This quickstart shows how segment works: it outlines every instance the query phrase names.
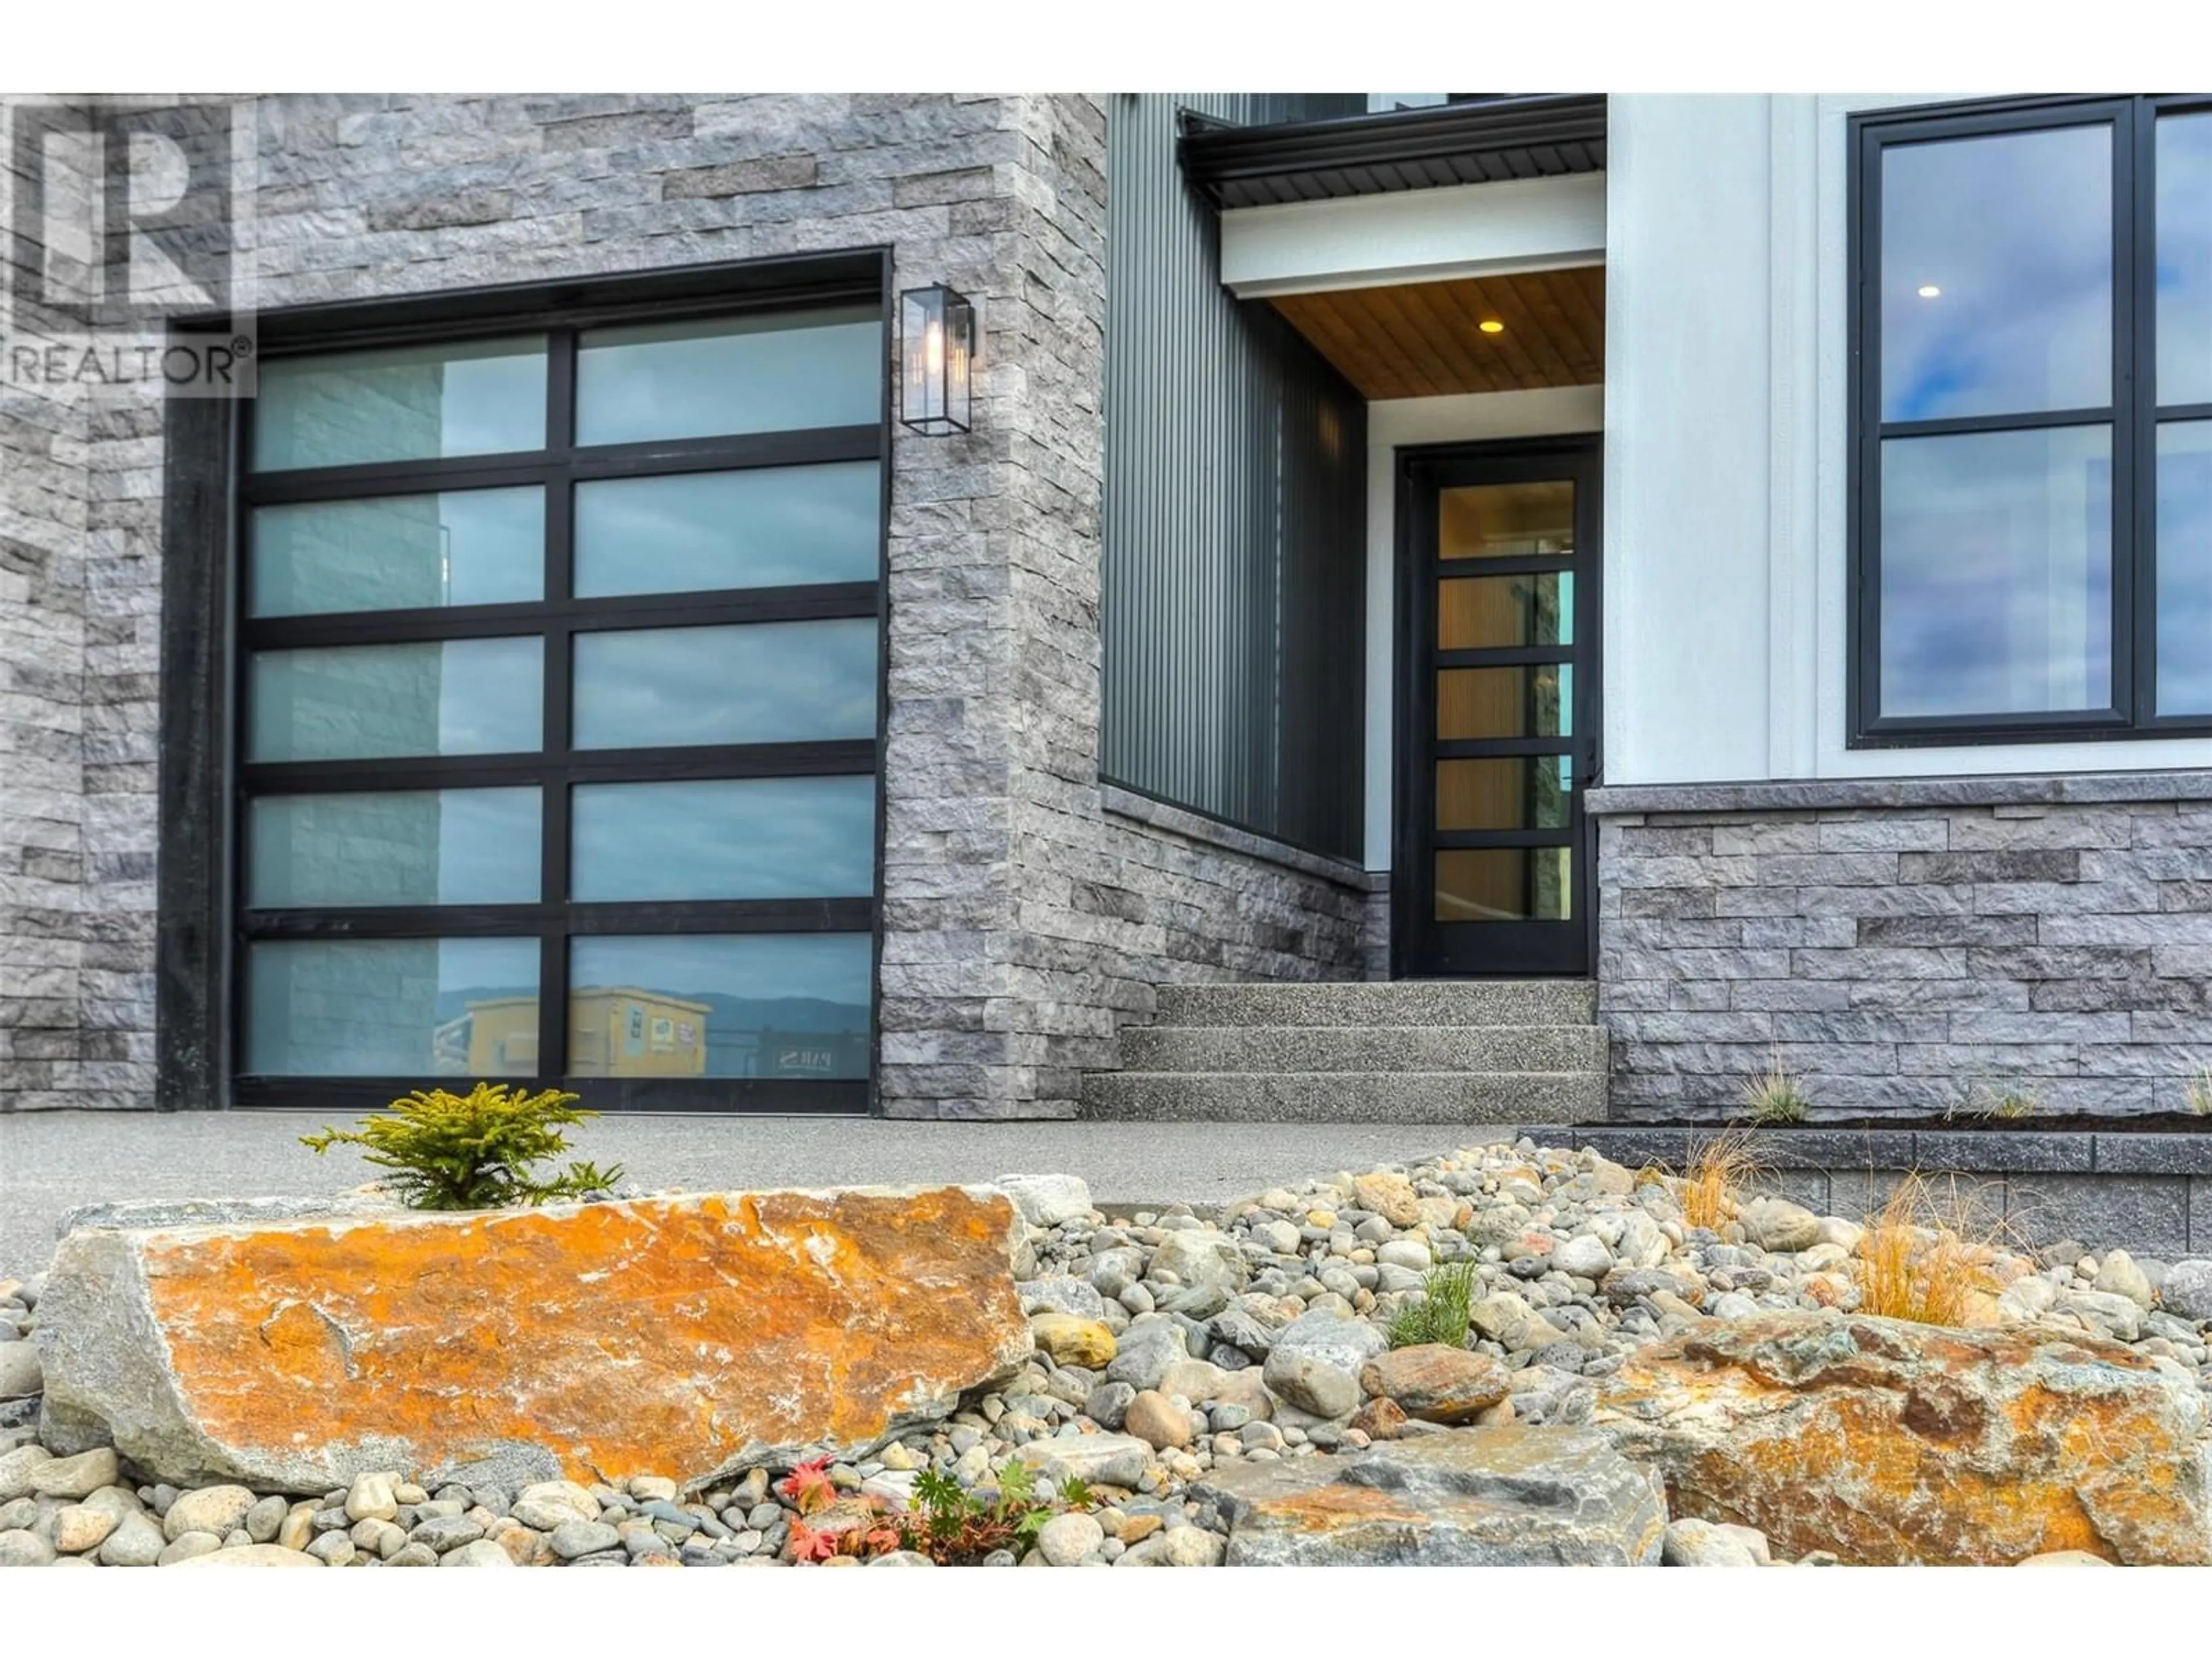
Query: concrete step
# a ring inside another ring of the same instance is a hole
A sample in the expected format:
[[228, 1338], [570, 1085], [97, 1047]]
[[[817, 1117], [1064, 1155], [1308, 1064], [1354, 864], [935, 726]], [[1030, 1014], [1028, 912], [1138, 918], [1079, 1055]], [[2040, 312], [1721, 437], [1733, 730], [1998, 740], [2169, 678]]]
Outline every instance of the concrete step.
[[1173, 1026], [1125, 1027], [1119, 1039], [1123, 1073], [1328, 1073], [1603, 1072], [1607, 1060], [1604, 1033], [1593, 1024], [1445, 1026]]
[[1542, 1118], [1567, 1121], [1601, 1117], [1606, 1105], [1602, 1071], [1489, 1073], [1431, 1072], [1093, 1073], [1086, 1075], [1080, 1116], [1094, 1121], [1505, 1124]]
[[1167, 986], [1159, 988], [1154, 1025], [1177, 1027], [1431, 1027], [1585, 1025], [1595, 1019], [1595, 988], [1589, 980], [1421, 981]]

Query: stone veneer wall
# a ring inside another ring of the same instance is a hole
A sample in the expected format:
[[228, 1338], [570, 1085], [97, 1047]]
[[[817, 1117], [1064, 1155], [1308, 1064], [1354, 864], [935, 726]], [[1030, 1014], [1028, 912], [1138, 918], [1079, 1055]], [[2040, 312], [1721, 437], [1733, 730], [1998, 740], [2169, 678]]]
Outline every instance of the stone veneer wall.
[[2184, 1111], [2190, 1078], [2212, 1061], [2212, 773], [2173, 773], [1610, 788], [1591, 792], [1591, 811], [1601, 817], [1599, 1009], [1611, 1037], [1613, 1116], [1653, 1121], [1740, 1110], [1741, 1083], [1775, 1056], [1805, 1083], [1815, 1116], [1940, 1114], [2007, 1088], [2025, 1088], [2047, 1113]]
[[[1093, 95], [829, 95], [503, 97], [278, 96], [258, 106], [259, 297], [267, 308], [888, 245], [901, 287], [945, 280], [976, 301], [981, 328], [975, 431], [948, 441], [899, 432], [893, 449], [882, 1078], [884, 1109], [903, 1116], [1072, 1115], [1079, 1067], [1109, 1060], [1116, 1022], [1148, 1011], [1153, 983], [1182, 978], [1358, 976], [1357, 872], [1316, 872], [1202, 824], [1105, 813], [1098, 780], [1098, 506], [1103, 468], [1104, 112]], [[154, 805], [163, 444], [159, 408], [126, 400], [88, 410], [9, 396], [0, 412], [0, 1108], [152, 1105]]]

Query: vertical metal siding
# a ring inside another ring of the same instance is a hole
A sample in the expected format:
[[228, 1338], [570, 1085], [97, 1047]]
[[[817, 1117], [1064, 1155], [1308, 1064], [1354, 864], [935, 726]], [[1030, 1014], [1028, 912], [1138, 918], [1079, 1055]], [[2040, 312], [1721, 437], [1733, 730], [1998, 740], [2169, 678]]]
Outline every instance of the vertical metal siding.
[[1365, 405], [1351, 386], [1267, 304], [1242, 304], [1220, 287], [1212, 211], [1182, 183], [1176, 156], [1176, 111], [1187, 106], [1240, 125], [1322, 114], [1307, 95], [1115, 94], [1109, 107], [1106, 474], [1103, 599], [1105, 775], [1123, 785], [1303, 847], [1356, 860], [1361, 854]]

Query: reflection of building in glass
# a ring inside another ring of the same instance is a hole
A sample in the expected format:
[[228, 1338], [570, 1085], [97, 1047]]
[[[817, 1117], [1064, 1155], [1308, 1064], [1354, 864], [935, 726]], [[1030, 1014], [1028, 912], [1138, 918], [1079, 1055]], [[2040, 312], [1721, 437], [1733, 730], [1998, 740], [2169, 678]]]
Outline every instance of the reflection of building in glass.
[[465, 1014], [439, 1030], [439, 1048], [442, 1055], [447, 1042], [447, 1033], [456, 1030], [468, 1056], [467, 1072], [479, 1076], [530, 1075], [537, 1072], [538, 999], [533, 994], [469, 1001]]
[[589, 1077], [629, 1076], [691, 1077], [706, 1075], [708, 1005], [631, 987], [586, 987], [572, 991], [569, 1006], [569, 1070], [573, 1075]]

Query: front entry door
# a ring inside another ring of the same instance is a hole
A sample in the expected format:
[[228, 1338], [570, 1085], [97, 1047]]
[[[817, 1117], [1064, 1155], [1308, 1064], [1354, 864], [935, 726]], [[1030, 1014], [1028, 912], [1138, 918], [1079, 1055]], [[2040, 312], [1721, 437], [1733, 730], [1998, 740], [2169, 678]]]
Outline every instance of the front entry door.
[[1585, 975], [1590, 971], [1595, 887], [1583, 796], [1595, 770], [1599, 467], [1595, 437], [1401, 452], [1396, 830], [1394, 865], [1394, 970], [1399, 976]]

